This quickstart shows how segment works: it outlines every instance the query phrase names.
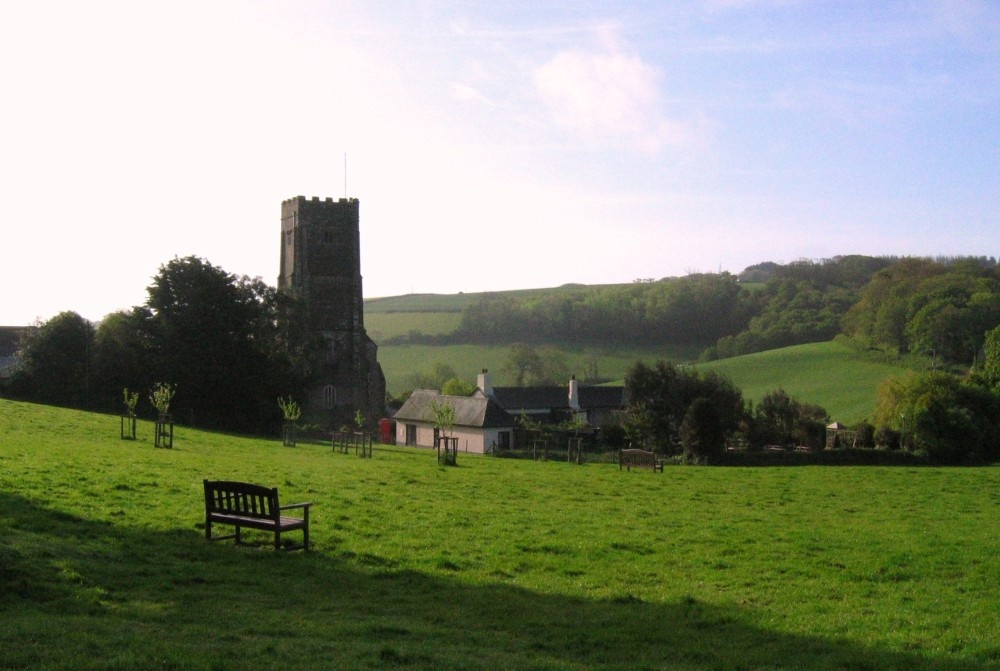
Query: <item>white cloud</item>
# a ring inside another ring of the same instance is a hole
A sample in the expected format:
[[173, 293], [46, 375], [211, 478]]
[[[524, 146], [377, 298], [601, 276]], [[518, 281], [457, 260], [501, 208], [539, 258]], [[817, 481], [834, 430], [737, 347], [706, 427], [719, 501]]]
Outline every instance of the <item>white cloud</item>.
[[625, 145], [650, 153], [656, 153], [668, 145], [685, 145], [697, 140], [704, 132], [705, 124], [700, 121], [693, 123], [670, 118], [666, 113], [661, 87], [663, 77], [659, 69], [647, 63], [639, 56], [625, 54], [615, 48], [610, 40], [604, 39], [605, 49], [601, 51], [569, 50], [560, 52], [534, 71], [534, 84], [554, 123], [590, 142], [600, 145]]

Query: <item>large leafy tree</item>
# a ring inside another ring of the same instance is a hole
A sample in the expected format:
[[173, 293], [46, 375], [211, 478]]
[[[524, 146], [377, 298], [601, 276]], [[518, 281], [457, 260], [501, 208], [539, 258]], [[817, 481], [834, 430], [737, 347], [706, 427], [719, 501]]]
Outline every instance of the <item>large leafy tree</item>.
[[275, 398], [299, 389], [291, 373], [289, 349], [283, 342], [277, 324], [278, 305], [274, 290], [259, 280], [235, 276], [197, 257], [174, 258], [161, 267], [147, 291], [149, 345], [156, 379], [177, 385], [177, 395], [172, 406], [175, 415], [184, 420], [220, 428], [258, 430], [279, 419]]
[[14, 393], [24, 398], [43, 403], [75, 407], [85, 407], [91, 403], [92, 362], [92, 351], [94, 339], [94, 326], [77, 313], [67, 311], [59, 314], [26, 333], [22, 345], [22, 365], [11, 382]]
[[[746, 417], [742, 393], [726, 378], [714, 373], [701, 373], [693, 369], [679, 368], [661, 360], [653, 368], [638, 362], [628, 371], [625, 382], [627, 403], [626, 423], [634, 419], [638, 431], [661, 447], [673, 451], [681, 444], [682, 425], [691, 405], [699, 398], [712, 405], [722, 435], [739, 430]], [[705, 413], [703, 407], [699, 412], [699, 421]]]
[[826, 410], [820, 406], [802, 402], [790, 396], [782, 389], [778, 389], [765, 395], [755, 409], [754, 414], [752, 442], [758, 447], [768, 444], [785, 445], [790, 442], [801, 445], [815, 445], [822, 441], [825, 425], [829, 418]]
[[93, 356], [95, 374], [94, 393], [98, 408], [113, 411], [122, 411], [122, 389], [144, 392], [150, 388], [155, 381], [150, 361], [150, 340], [148, 332], [150, 313], [146, 308], [136, 308], [129, 311], [120, 311], [107, 315], [97, 327], [94, 341]]
[[933, 461], [954, 462], [969, 459], [995, 459], [1000, 451], [1000, 397], [983, 386], [942, 371], [920, 373], [886, 379], [878, 388], [876, 418], [880, 423], [901, 433], [904, 447], [927, 454]]

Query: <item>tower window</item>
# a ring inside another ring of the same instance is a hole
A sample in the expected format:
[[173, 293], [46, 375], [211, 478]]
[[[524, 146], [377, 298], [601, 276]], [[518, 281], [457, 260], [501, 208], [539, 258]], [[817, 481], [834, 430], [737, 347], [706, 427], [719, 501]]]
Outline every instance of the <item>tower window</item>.
[[336, 388], [332, 385], [327, 385], [323, 391], [324, 398], [323, 399], [325, 409], [333, 409], [336, 404]]

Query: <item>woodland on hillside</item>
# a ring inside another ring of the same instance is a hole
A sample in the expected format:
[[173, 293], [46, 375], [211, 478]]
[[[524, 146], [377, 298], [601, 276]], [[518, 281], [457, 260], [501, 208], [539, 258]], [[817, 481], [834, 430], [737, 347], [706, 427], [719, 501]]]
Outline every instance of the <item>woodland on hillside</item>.
[[986, 332], [1000, 323], [1000, 269], [995, 258], [906, 258], [851, 255], [816, 261], [806, 260], [785, 264], [763, 263], [747, 268], [742, 274], [696, 274], [675, 278], [596, 287], [578, 286], [526, 293], [487, 293], [464, 307], [458, 327], [452, 333], [431, 335], [414, 332], [381, 343], [476, 344], [547, 343], [619, 345], [681, 344], [705, 346], [702, 361], [730, 357], [793, 345], [827, 341], [841, 334], [854, 338], [863, 345], [897, 354], [917, 353], [931, 357], [938, 363], [970, 366], [978, 362]]

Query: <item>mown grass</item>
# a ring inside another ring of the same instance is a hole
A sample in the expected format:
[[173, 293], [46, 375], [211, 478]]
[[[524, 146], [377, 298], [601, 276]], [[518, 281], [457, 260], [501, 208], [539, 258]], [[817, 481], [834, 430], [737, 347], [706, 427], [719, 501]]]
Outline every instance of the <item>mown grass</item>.
[[[141, 424], [139, 442], [119, 441], [117, 419], [0, 400], [0, 668], [47, 669], [815, 669], [1000, 670], [1000, 608], [997, 524], [1000, 507], [1000, 468], [668, 468], [664, 474], [620, 472], [612, 465], [518, 461], [461, 455], [458, 468], [439, 468], [430, 452], [378, 446], [371, 460], [340, 454], [318, 444], [283, 449], [277, 440], [238, 438], [178, 427], [174, 450], [152, 448], [151, 425]], [[243, 479], [279, 486], [284, 502], [312, 500], [314, 552], [291, 554], [203, 541], [203, 477]]]

